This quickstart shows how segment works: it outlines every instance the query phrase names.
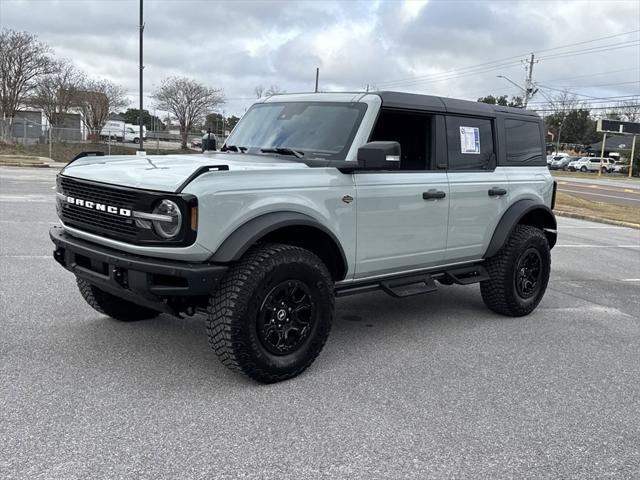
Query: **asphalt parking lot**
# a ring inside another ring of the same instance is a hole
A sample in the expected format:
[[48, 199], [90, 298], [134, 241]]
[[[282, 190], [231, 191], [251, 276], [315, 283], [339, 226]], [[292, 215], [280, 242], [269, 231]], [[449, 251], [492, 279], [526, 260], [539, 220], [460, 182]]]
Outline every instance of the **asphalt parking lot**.
[[552, 254], [552, 278], [545, 298], [533, 315], [518, 319], [500, 317], [484, 308], [477, 286], [442, 287], [432, 294], [400, 300], [376, 293], [338, 299], [333, 329], [323, 353], [306, 373], [293, 380], [269, 386], [258, 385], [223, 368], [208, 345], [202, 318], [180, 320], [166, 316], [126, 325], [102, 316], [83, 303], [72, 276], [52, 261], [48, 227], [56, 222], [53, 187], [55, 170], [0, 167], [0, 478], [142, 478], [386, 478], [640, 478], [640, 230], [559, 218], [559, 242]]

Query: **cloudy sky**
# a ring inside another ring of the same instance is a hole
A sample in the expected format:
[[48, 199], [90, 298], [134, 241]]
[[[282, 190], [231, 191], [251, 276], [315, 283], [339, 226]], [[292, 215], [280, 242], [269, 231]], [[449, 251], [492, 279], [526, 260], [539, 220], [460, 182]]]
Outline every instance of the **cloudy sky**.
[[[534, 65], [534, 79], [542, 89], [533, 99], [533, 106], [566, 88], [592, 105], [606, 97], [611, 102], [640, 94], [640, 0], [575, 1], [456, 1], [452, 0], [358, 1], [266, 1], [144, 0], [145, 94], [149, 94], [165, 76], [184, 75], [224, 90], [226, 96], [225, 113], [241, 114], [255, 100], [254, 87], [276, 85], [289, 92], [312, 91], [316, 67], [320, 67], [320, 90], [364, 90], [368, 84], [374, 88], [425, 93], [472, 99], [488, 94], [519, 95], [518, 88], [496, 75], [504, 75], [522, 86], [525, 76], [523, 61], [532, 51], [540, 61]], [[0, 26], [32, 32], [52, 47], [58, 56], [71, 59], [91, 76], [109, 78], [125, 87], [133, 104], [137, 102], [138, 48], [138, 0], [0, 0]], [[154, 109], [151, 99], [145, 99], [145, 108]]]

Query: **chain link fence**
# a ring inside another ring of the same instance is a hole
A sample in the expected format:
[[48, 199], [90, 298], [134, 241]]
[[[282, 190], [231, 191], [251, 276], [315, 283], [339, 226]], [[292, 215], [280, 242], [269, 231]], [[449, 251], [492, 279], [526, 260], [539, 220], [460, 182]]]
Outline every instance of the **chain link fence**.
[[[72, 157], [84, 150], [102, 151], [107, 155], [113, 155], [134, 154], [140, 147], [139, 133], [132, 129], [123, 130], [110, 128], [103, 128], [99, 130], [89, 130], [84, 125], [53, 127], [41, 122], [35, 121], [26, 115], [9, 120], [0, 120], [0, 138], [19, 151], [24, 154], [51, 158], [60, 161], [69, 161]], [[144, 150], [151, 154], [181, 153], [181, 135], [174, 131], [161, 131], [157, 132], [147, 131], [143, 140]], [[204, 134], [195, 132], [188, 135], [187, 148], [190, 153], [196, 153], [201, 151], [201, 140]], [[216, 135], [218, 149], [226, 141], [224, 136]]]

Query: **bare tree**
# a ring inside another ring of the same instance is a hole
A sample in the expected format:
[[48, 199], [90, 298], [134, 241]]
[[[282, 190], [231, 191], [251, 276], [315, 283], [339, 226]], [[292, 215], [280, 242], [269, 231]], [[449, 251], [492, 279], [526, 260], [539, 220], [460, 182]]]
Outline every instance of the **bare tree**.
[[83, 123], [93, 136], [105, 123], [110, 112], [116, 109], [126, 106], [128, 102], [125, 92], [121, 87], [110, 81], [105, 79], [98, 80], [88, 80], [82, 85], [81, 89], [77, 94], [77, 102], [83, 113]]
[[68, 60], [55, 61], [52, 72], [40, 78], [31, 98], [29, 103], [41, 109], [48, 121], [50, 126], [54, 127], [62, 125], [66, 114], [70, 107], [79, 105], [79, 93], [85, 80], [84, 74], [80, 71]]
[[577, 98], [575, 94], [569, 93], [568, 91], [564, 91], [551, 97], [546, 97], [555, 113], [558, 114], [566, 115], [569, 111], [576, 110], [582, 107], [581, 102]]
[[273, 83], [270, 87], [266, 88], [261, 85], [255, 87], [254, 92], [257, 98], [259, 99], [263, 97], [267, 97], [280, 94], [287, 93], [281, 87]]
[[4, 28], [0, 33], [0, 118], [3, 122], [2, 137], [6, 138], [11, 128], [12, 120], [19, 106], [33, 89], [38, 79], [51, 71], [52, 62], [50, 56], [50, 48], [45, 44], [39, 41], [37, 37], [27, 32], [19, 32]]
[[265, 96], [271, 96], [285, 93], [287, 92], [280, 87], [280, 86], [272, 84], [265, 92]]
[[636, 97], [631, 100], [622, 104], [621, 108], [619, 108], [619, 112], [622, 117], [627, 121], [632, 122], [640, 122], [640, 97]]
[[204, 121], [206, 114], [218, 106], [224, 103], [224, 95], [222, 90], [205, 86], [192, 79], [184, 77], [170, 77], [163, 80], [160, 87], [152, 96], [157, 103], [157, 108], [170, 112], [177, 120], [179, 124], [183, 150], [187, 148], [187, 139], [188, 133], [193, 126]]

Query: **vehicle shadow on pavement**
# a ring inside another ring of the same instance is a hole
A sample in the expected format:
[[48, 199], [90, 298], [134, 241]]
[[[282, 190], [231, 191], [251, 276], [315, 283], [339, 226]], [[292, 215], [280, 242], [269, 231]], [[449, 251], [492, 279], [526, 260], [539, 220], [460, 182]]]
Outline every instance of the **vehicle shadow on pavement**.
[[[112, 368], [126, 372], [126, 378], [144, 377], [143, 371], [162, 376], [164, 383], [172, 376], [187, 384], [190, 378], [197, 383], [204, 381], [238, 382], [238, 376], [223, 367], [208, 344], [204, 315], [198, 315], [181, 319], [165, 315], [149, 320], [126, 323], [96, 314], [82, 315], [80, 324], [73, 327], [75, 344], [82, 345], [85, 366], [92, 356], [102, 369]], [[389, 340], [413, 339], [451, 335], [451, 329], [472, 328], [480, 322], [501, 321], [505, 318], [485, 310], [476, 286], [445, 289], [426, 295], [400, 299], [390, 297], [382, 292], [378, 292], [337, 299], [333, 327], [323, 354], [311, 368], [317, 370], [345, 361], [341, 351], [368, 349], [372, 345], [393, 345]], [[487, 311], [486, 315], [477, 314], [479, 308]], [[368, 353], [375, 356], [375, 348]], [[247, 384], [256, 385], [252, 381], [246, 380]]]

